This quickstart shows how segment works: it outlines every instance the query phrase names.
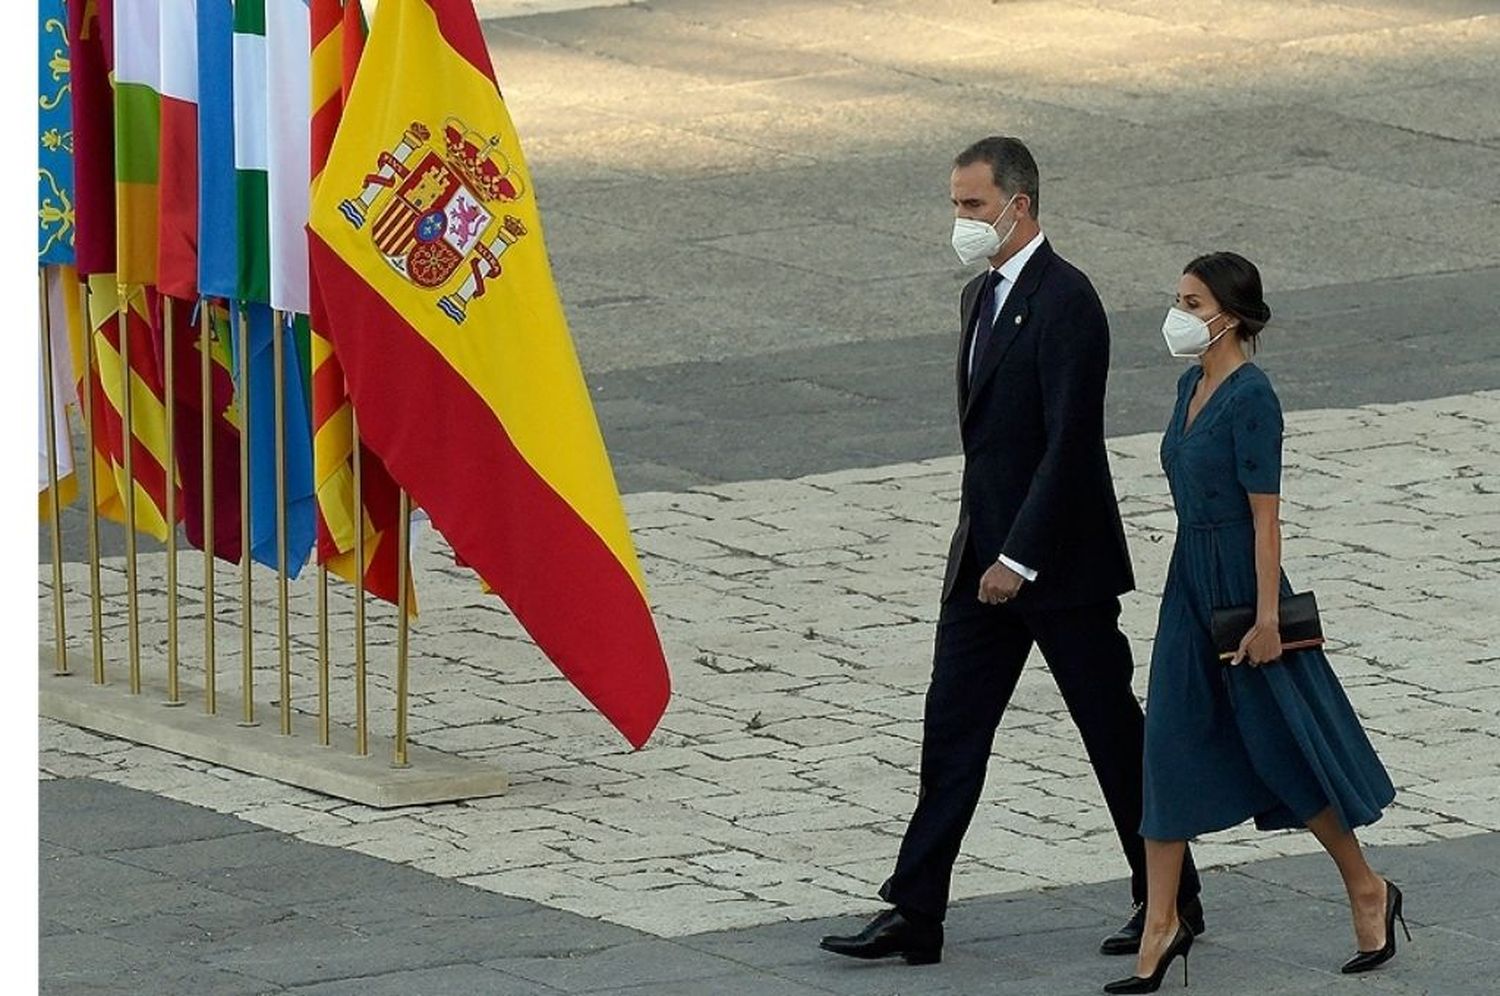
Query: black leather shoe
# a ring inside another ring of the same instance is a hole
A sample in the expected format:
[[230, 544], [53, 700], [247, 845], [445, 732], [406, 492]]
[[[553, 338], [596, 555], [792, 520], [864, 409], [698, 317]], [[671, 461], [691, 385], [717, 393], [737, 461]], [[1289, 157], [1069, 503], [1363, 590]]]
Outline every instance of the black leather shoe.
[[890, 909], [879, 914], [858, 934], [851, 936], [825, 936], [819, 943], [823, 950], [850, 957], [865, 959], [877, 959], [897, 955], [902, 956], [908, 964], [916, 965], [940, 962], [943, 939], [942, 923], [920, 924], [908, 918], [898, 909]]
[[[1119, 930], [1104, 939], [1100, 947], [1101, 953], [1108, 955], [1138, 954], [1140, 941], [1144, 929], [1145, 903], [1138, 903], [1133, 906], [1132, 915]], [[1203, 908], [1199, 899], [1195, 897], [1179, 905], [1179, 918], [1195, 938], [1206, 930]]]

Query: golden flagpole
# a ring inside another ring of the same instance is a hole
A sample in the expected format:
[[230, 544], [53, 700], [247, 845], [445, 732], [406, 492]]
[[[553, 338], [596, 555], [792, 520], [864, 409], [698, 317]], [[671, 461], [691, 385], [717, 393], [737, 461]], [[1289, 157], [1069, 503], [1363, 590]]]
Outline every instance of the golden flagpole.
[[206, 297], [199, 300], [200, 318], [199, 325], [201, 422], [203, 483], [204, 617], [204, 696], [205, 712], [211, 715], [217, 712], [216, 689], [215, 620], [215, 557], [216, 537], [214, 511], [214, 472], [212, 366], [209, 301]]
[[330, 692], [330, 659], [328, 625], [328, 571], [326, 565], [319, 563], [317, 579], [317, 604], [319, 632], [318, 637], [318, 693], [319, 703], [318, 736], [320, 745], [328, 746], [331, 741]]
[[141, 692], [137, 563], [135, 480], [133, 470], [134, 427], [133, 422], [133, 373], [130, 363], [130, 340], [128, 320], [130, 305], [128, 286], [121, 284], [118, 289], [119, 307], [117, 314], [122, 372], [123, 467], [125, 479], [124, 494], [128, 638], [128, 677], [130, 694], [135, 695]]
[[356, 752], [360, 756], [368, 755], [368, 735], [366, 689], [367, 665], [364, 573], [366, 560], [363, 521], [362, 462], [357, 417], [351, 409], [351, 422], [354, 506], [356, 511], [355, 552], [355, 663]]
[[291, 735], [291, 670], [289, 640], [288, 595], [285, 450], [284, 321], [287, 312], [278, 309], [273, 312], [274, 414], [278, 605], [279, 667], [279, 697], [280, 731], [283, 735]]
[[93, 678], [94, 684], [104, 684], [105, 678], [102, 626], [102, 602], [99, 545], [98, 487], [93, 392], [96, 362], [97, 362], [87, 279], [80, 280], [80, 305], [84, 332], [86, 367], [81, 394], [84, 413], [86, 458], [89, 487], [87, 500]]
[[410, 499], [404, 488], [400, 493], [397, 547], [398, 618], [396, 676], [396, 709], [393, 765], [400, 767], [408, 767], [407, 730], [409, 631], [408, 606], [409, 608], [408, 581], [410, 569]]
[[68, 674], [66, 614], [62, 562], [61, 503], [59, 491], [58, 464], [59, 445], [57, 435], [53, 348], [50, 307], [45, 268], [39, 268], [41, 357], [43, 367], [45, 422], [47, 446], [51, 540], [52, 580], [54, 608], [55, 670], [60, 677]]
[[166, 496], [164, 509], [167, 526], [166, 555], [167, 617], [167, 705], [178, 706], [185, 704], [180, 696], [178, 641], [178, 587], [176, 531], [176, 498], [177, 492], [175, 418], [175, 371], [173, 313], [174, 301], [169, 295], [162, 295], [164, 372]]
[[255, 726], [253, 656], [253, 624], [251, 505], [249, 470], [250, 423], [251, 409], [249, 367], [249, 342], [247, 304], [242, 302], [239, 311], [238, 367], [240, 378], [239, 390], [241, 427], [240, 439], [241, 609], [242, 621], [241, 672], [242, 713], [241, 726]]

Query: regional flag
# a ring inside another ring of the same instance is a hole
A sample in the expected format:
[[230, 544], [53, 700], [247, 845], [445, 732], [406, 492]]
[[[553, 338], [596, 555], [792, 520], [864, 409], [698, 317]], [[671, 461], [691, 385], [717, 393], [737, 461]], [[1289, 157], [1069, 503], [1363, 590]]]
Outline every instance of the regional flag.
[[213, 550], [215, 555], [233, 564], [241, 557], [239, 484], [239, 448], [240, 414], [234, 402], [229, 308], [207, 297], [199, 302], [198, 309], [206, 309], [209, 321], [210, 389], [206, 402], [202, 391], [200, 339], [197, 310], [186, 307], [175, 308], [173, 341], [178, 374], [173, 415], [176, 432], [176, 453], [183, 496], [182, 519], [188, 542], [202, 550], [205, 542], [202, 415], [205, 402], [209, 408], [212, 437], [212, 494], [214, 523]]
[[82, 326], [78, 277], [74, 268], [63, 263], [44, 266], [43, 276], [48, 305], [48, 340], [51, 350], [53, 398], [52, 410], [48, 412], [46, 402], [46, 369], [39, 357], [39, 440], [39, 510], [42, 521], [50, 521], [50, 458], [46, 424], [50, 418], [55, 433], [59, 504], [68, 505], [76, 498], [77, 488], [68, 411], [78, 400], [75, 372], [81, 370], [85, 361], [82, 355]]
[[75, 248], [77, 269], [82, 277], [115, 272], [115, 218], [113, 100], [109, 75], [113, 54], [112, 22], [108, 19], [113, 7], [112, 0], [68, 3], [68, 33], [71, 82], [75, 220]]
[[66, 16], [62, 0], [41, 0], [39, 7], [40, 72], [38, 93], [39, 259], [41, 265], [74, 263], [74, 227], [73, 134], [69, 46]]
[[[299, 338], [285, 321], [279, 328], [271, 307], [271, 178], [270, 96], [267, 0], [237, 0], [232, 7], [232, 153], [235, 172], [235, 286], [228, 295], [235, 303], [231, 327], [237, 349], [248, 349], [249, 383], [236, 385], [251, 397], [248, 433], [251, 536], [251, 558], [274, 568], [279, 562], [276, 537], [274, 335], [283, 339], [285, 479], [286, 487], [287, 573], [295, 578], [310, 552], [315, 536], [310, 413]], [[239, 343], [242, 313], [248, 326], [248, 343]], [[298, 128], [307, 131], [309, 117], [304, 103]], [[308, 167], [304, 162], [301, 174], [305, 186]], [[306, 33], [304, 29], [302, 59], [306, 59]], [[210, 118], [206, 99], [201, 113]], [[205, 10], [214, 1], [201, 0]], [[299, 231], [306, 217], [298, 216]]]
[[552, 278], [530, 176], [498, 88], [473, 6], [466, 0], [383, 0], [333, 148], [314, 196], [311, 220], [314, 271], [333, 308], [329, 327], [365, 438], [463, 559], [501, 597], [560, 671], [638, 748], [645, 743], [668, 705], [670, 679], [620, 499]]
[[158, 209], [157, 286], [162, 292], [188, 301], [197, 297], [198, 242], [198, 85], [196, 0], [168, 0], [160, 5], [160, 180]]
[[234, 45], [232, 0], [197, 0], [198, 141], [197, 146], [199, 187], [198, 286], [201, 294], [230, 298], [238, 293], [239, 234], [234, 139]]
[[241, 301], [267, 303], [270, 299], [269, 224], [269, 170], [267, 89], [266, 0], [237, 0], [234, 6], [233, 35], [233, 152], [236, 175], [238, 230], [238, 282], [234, 296]]
[[[327, 333], [327, 309], [315, 277], [310, 282], [314, 472], [318, 509], [317, 557], [331, 572], [352, 584], [360, 579], [361, 567], [365, 589], [377, 597], [396, 603], [399, 595], [396, 532], [400, 511], [400, 492], [381, 461], [361, 443], [361, 509], [355, 503], [353, 465], [354, 448], [352, 406], [348, 399], [343, 371]], [[312, 0], [310, 97], [312, 116], [312, 187], [316, 189], [340, 121], [345, 96], [351, 86], [367, 32], [358, 0]], [[408, 573], [408, 612], [417, 614], [413, 575]], [[365, 563], [355, 564], [357, 530], [363, 530]]]
[[309, 266], [306, 227], [309, 205], [310, 163], [310, 16], [308, 0], [265, 0], [265, 39], [267, 74], [268, 249], [270, 266], [270, 303], [275, 309], [306, 314], [309, 310], [308, 274]]
[[[152, 288], [133, 287], [123, 303], [112, 275], [90, 277], [90, 314], [96, 359], [91, 385], [96, 429], [94, 483], [99, 514], [122, 524], [126, 522], [123, 494], [125, 489], [123, 408], [126, 389], [132, 400], [132, 468], [136, 504], [135, 527], [164, 543], [168, 529], [164, 511], [167, 485], [171, 479], [166, 460], [165, 431], [167, 414], [164, 401], [159, 325], [160, 298]], [[130, 369], [124, 370], [119, 317], [121, 308], [126, 308]], [[184, 508], [180, 496], [175, 508]]]
[[[286, 323], [278, 330], [274, 313], [266, 304], [233, 304], [232, 320], [237, 349], [248, 348], [250, 406], [249, 445], [249, 488], [251, 496], [251, 555], [254, 560], [274, 569], [279, 565], [276, 522], [275, 365], [273, 334], [283, 336], [284, 443], [286, 500], [287, 574], [294, 579], [308, 558], [315, 539], [315, 500], [313, 491], [310, 422], [298, 346]], [[248, 344], [238, 342], [241, 308], [247, 318]]]
[[117, 278], [124, 285], [156, 284], [161, 117], [160, 83], [161, 69], [159, 0], [114, 0], [115, 168], [117, 231]]

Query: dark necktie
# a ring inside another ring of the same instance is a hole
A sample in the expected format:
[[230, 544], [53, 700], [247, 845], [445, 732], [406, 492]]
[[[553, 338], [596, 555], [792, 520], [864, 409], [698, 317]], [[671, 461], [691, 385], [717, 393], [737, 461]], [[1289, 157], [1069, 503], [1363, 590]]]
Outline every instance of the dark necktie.
[[998, 270], [990, 270], [977, 301], [972, 359], [969, 371], [969, 380], [971, 384], [975, 374], [979, 368], [986, 349], [993, 335], [993, 327], [996, 316], [996, 304], [998, 284], [1002, 278]]

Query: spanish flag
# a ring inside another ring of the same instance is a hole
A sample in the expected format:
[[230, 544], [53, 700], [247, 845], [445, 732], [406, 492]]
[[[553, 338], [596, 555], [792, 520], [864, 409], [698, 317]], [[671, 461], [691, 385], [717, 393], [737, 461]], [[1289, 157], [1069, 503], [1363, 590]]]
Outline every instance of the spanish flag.
[[331, 307], [328, 326], [365, 439], [469, 566], [501, 597], [560, 671], [638, 748], [647, 741], [668, 704], [670, 679], [616, 485], [550, 271], [530, 175], [495, 80], [483, 37], [470, 0], [384, 0], [378, 10], [331, 153], [314, 194], [310, 221], [314, 273]]

